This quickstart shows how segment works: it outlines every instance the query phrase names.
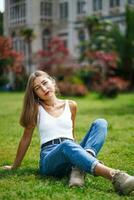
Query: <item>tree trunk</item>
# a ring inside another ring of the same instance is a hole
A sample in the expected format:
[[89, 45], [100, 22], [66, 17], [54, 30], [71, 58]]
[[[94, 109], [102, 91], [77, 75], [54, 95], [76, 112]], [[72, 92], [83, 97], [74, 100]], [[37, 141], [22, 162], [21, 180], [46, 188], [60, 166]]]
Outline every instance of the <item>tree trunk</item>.
[[32, 71], [32, 52], [31, 41], [30, 41], [26, 44], [28, 44], [28, 68], [30, 74]]

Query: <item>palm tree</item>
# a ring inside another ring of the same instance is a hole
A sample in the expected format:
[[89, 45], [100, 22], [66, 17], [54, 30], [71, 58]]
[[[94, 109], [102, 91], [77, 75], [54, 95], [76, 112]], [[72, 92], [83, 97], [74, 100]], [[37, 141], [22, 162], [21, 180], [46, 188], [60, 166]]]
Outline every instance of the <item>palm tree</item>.
[[[100, 50], [106, 52], [110, 52], [115, 50], [114, 41], [113, 43], [113, 39], [109, 34], [112, 28], [113, 28], [113, 24], [108, 20], [101, 20], [96, 16], [89, 16], [84, 19], [84, 22], [83, 22], [88, 34], [88, 39], [83, 42], [84, 41], [80, 42], [80, 43], [78, 47], [80, 48], [83, 47], [84, 51], [80, 53], [80, 61], [87, 59], [86, 52], [89, 51], [95, 51]], [[91, 60], [88, 61], [91, 63]]]
[[84, 24], [87, 29], [89, 37], [91, 37], [93, 35], [94, 31], [99, 24], [99, 18], [95, 16], [87, 16], [84, 21]]
[[29, 73], [31, 73], [32, 69], [31, 70], [32, 66], [32, 41], [35, 37], [33, 29], [29, 28], [26, 28], [21, 30], [21, 35], [23, 36], [24, 40], [27, 44], [28, 48], [28, 61]]
[[134, 10], [132, 10], [128, 7], [127, 6], [126, 13], [126, 29], [124, 41], [124, 48], [123, 63], [124, 69], [127, 73], [127, 77], [125, 78], [127, 78], [133, 82], [134, 84], [134, 59], [133, 61], [134, 53]]
[[120, 73], [123, 77], [131, 82], [132, 86], [134, 85], [134, 48], [134, 12], [131, 8], [127, 6], [126, 8], [125, 17], [125, 21], [126, 27], [124, 32], [121, 32], [119, 28], [120, 27], [115, 27], [111, 33], [111, 36], [114, 38], [116, 46], [116, 49], [120, 57]]
[[0, 35], [3, 35], [3, 14], [0, 10]]

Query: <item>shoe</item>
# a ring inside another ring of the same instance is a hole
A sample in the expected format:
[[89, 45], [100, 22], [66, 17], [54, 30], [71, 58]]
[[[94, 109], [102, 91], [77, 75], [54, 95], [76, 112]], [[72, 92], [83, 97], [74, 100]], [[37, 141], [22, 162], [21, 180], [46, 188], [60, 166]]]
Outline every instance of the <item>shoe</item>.
[[69, 187], [78, 186], [82, 187], [84, 184], [85, 173], [76, 167], [73, 167], [70, 175], [69, 186]]
[[130, 175], [124, 172], [122, 172], [118, 170], [114, 172], [112, 172], [114, 173], [110, 175], [114, 176], [112, 178], [112, 183], [115, 190], [117, 192], [121, 195], [127, 195], [133, 191], [134, 191], [134, 176], [130, 176]]

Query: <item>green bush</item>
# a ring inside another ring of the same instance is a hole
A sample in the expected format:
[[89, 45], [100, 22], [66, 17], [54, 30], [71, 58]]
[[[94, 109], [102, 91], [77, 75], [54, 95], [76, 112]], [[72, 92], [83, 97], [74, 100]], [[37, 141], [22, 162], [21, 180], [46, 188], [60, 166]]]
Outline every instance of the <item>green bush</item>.
[[9, 81], [6, 75], [4, 74], [0, 76], [0, 87], [6, 85]]

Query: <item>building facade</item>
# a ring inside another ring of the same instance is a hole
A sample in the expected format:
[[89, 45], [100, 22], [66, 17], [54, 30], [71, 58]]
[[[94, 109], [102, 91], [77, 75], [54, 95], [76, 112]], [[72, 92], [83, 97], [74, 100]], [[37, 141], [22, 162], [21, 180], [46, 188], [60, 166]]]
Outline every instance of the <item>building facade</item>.
[[62, 39], [72, 55], [77, 58], [79, 54], [77, 46], [81, 37], [81, 32], [83, 37], [88, 37], [84, 29], [82, 21], [85, 16], [95, 15], [99, 16], [103, 19], [109, 19], [119, 24], [122, 29], [124, 28], [124, 16], [125, 8], [126, 4], [131, 4], [129, 5], [134, 6], [134, 0], [5, 0], [4, 26], [4, 30], [5, 36], [11, 36], [13, 40], [13, 48], [19, 51], [23, 51], [26, 57], [26, 61], [28, 58], [28, 50], [27, 43], [23, 39], [20, 32], [23, 28], [29, 28], [33, 29], [35, 36], [32, 42], [32, 53], [36, 52], [41, 49], [47, 49], [47, 45], [51, 38], [57, 36]]

